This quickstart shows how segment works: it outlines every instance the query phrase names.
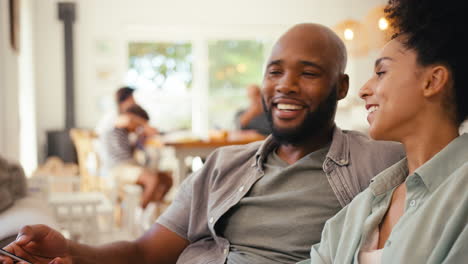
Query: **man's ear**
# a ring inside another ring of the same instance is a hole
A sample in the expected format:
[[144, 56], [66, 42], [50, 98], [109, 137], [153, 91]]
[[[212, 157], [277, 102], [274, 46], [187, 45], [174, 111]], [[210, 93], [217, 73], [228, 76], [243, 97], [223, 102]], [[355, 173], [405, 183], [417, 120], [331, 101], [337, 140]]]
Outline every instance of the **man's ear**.
[[344, 74], [340, 76], [340, 77], [337, 94], [337, 99], [340, 100], [346, 97], [347, 94], [349, 89], [349, 76], [346, 74]]
[[426, 97], [432, 97], [441, 93], [445, 93], [445, 89], [449, 88], [450, 76], [450, 71], [446, 66], [442, 65], [436, 65], [428, 69], [423, 89], [423, 95]]

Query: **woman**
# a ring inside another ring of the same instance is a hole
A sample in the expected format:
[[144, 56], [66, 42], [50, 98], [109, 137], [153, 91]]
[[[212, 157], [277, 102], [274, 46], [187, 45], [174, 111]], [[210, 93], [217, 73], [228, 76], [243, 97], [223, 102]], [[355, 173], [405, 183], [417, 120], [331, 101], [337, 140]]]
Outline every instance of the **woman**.
[[468, 191], [468, 134], [459, 135], [459, 126], [467, 117], [468, 83], [465, 64], [468, 60], [466, 49], [468, 31], [466, 26], [463, 1], [405, 0], [391, 0], [386, 11], [396, 30], [397, 34], [384, 48], [375, 64], [375, 75], [360, 89], [360, 97], [365, 100], [370, 126], [370, 134], [374, 139], [399, 141], [405, 145], [407, 157], [374, 178], [369, 188], [355, 198], [353, 202], [326, 223], [321, 243], [312, 247], [310, 263], [468, 263]]

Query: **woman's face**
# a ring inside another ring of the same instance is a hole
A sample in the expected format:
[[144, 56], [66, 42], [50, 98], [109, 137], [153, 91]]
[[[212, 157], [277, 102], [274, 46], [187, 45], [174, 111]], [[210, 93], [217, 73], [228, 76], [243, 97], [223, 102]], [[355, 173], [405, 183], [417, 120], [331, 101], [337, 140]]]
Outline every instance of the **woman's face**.
[[391, 140], [400, 141], [403, 136], [417, 128], [418, 120], [418, 112], [423, 106], [423, 100], [422, 89], [424, 86], [424, 68], [416, 63], [417, 55], [415, 51], [408, 49], [401, 44], [399, 37], [389, 42], [383, 49], [379, 57], [375, 63], [375, 72], [371, 78], [360, 90], [359, 94], [361, 98], [365, 100], [368, 113], [367, 119], [370, 125], [370, 136], [375, 139], [380, 140]]

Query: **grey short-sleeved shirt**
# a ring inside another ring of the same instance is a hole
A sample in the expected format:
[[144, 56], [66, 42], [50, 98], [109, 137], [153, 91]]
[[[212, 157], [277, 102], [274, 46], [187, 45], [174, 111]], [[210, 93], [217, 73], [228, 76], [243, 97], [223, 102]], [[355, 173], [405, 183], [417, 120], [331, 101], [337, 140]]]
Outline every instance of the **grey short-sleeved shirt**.
[[[236, 264], [293, 263], [309, 257], [310, 245], [319, 242], [315, 239], [320, 236], [325, 221], [342, 208], [332, 189], [322, 168], [329, 146], [327, 146], [304, 157], [296, 163], [289, 165], [278, 156], [274, 150], [268, 157], [265, 164], [265, 175], [256, 182], [244, 198], [224, 216], [220, 220], [216, 230], [231, 243], [227, 260], [227, 264]], [[310, 199], [310, 197], [317, 197], [317, 199]], [[310, 232], [317, 234], [310, 236]]]
[[[219, 220], [232, 208], [242, 200], [252, 188], [255, 183], [265, 175], [265, 162], [268, 156], [278, 145], [273, 138], [269, 137], [264, 141], [241, 146], [230, 146], [215, 150], [207, 159], [203, 168], [193, 174], [182, 183], [175, 199], [157, 222], [190, 242], [188, 246], [181, 254], [177, 263], [182, 264], [200, 263], [207, 264], [217, 264], [226, 262], [230, 247], [230, 241], [219, 234], [215, 227], [219, 224]], [[377, 142], [360, 133], [352, 131], [345, 131], [335, 128], [331, 145], [322, 166], [328, 182], [341, 206], [348, 204], [356, 195], [367, 187], [372, 177], [399, 160], [405, 156], [400, 144], [389, 142]], [[278, 227], [275, 232], [264, 233], [268, 239], [289, 235], [284, 233], [277, 233], [282, 227]], [[310, 247], [309, 240], [297, 242]], [[291, 224], [286, 221], [277, 221], [286, 227]], [[321, 238], [319, 233], [315, 238], [307, 237], [315, 241]], [[313, 221], [306, 217], [297, 221]], [[308, 198], [312, 200], [319, 198], [315, 195]]]

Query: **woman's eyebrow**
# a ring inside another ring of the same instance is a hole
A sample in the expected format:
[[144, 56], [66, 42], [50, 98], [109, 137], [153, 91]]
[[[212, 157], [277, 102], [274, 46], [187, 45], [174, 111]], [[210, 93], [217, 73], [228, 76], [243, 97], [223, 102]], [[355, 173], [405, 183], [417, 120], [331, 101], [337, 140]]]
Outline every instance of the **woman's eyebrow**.
[[393, 59], [389, 57], [380, 57], [382, 58], [378, 58], [375, 62], [375, 66], [373, 67], [377, 68], [382, 62], [382, 61], [386, 60], [390, 60], [393, 61]]

